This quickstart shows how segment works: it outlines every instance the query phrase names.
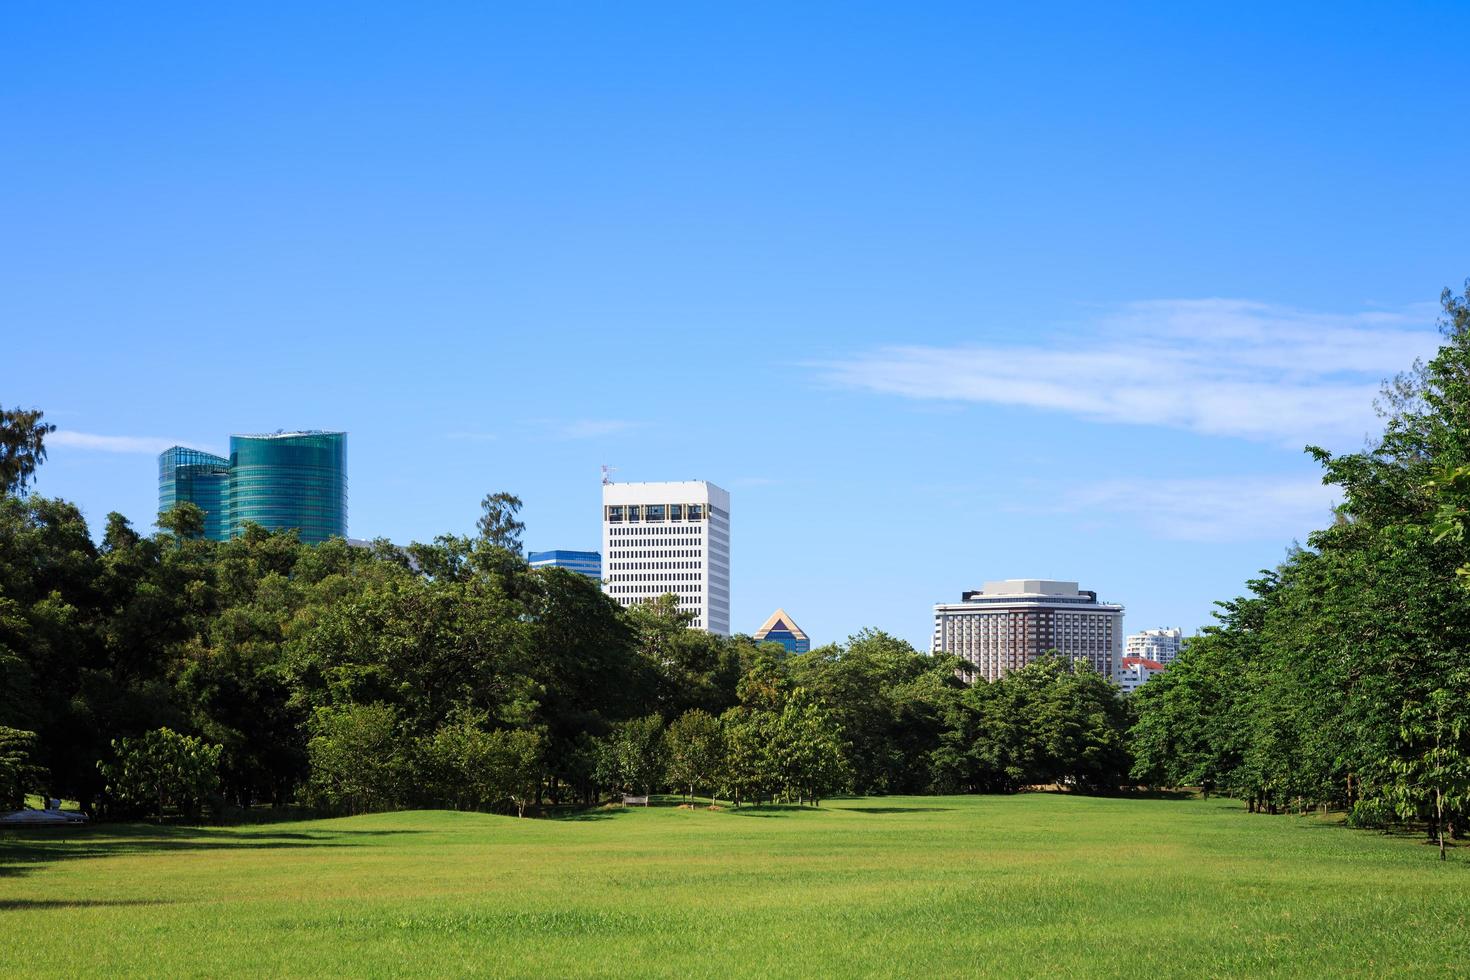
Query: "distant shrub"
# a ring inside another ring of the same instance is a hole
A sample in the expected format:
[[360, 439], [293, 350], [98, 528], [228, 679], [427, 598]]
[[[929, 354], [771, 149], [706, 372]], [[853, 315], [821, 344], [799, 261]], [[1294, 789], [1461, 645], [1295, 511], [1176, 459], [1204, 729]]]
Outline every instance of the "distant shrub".
[[310, 772], [306, 796], [311, 805], [330, 810], [354, 814], [398, 808], [406, 804], [408, 789], [411, 783], [411, 760], [407, 758], [397, 715], [391, 707], [380, 703], [319, 709], [312, 723], [313, 736], [308, 745]]
[[0, 726], [0, 810], [22, 809], [27, 792], [38, 787], [44, 774], [42, 769], [33, 762], [37, 747], [37, 737], [34, 732]]
[[165, 727], [148, 732], [139, 737], [112, 741], [114, 759], [99, 761], [98, 766], [106, 782], [105, 794], [121, 808], [152, 812], [160, 821], [169, 808], [191, 817], [198, 817], [205, 803], [217, 795], [220, 783], [219, 766], [221, 746], [207, 743], [197, 737], [182, 735]]
[[1361, 829], [1381, 829], [1388, 826], [1395, 821], [1396, 817], [1393, 806], [1386, 800], [1381, 797], [1373, 797], [1357, 801], [1350, 810], [1347, 817], [1348, 826]]

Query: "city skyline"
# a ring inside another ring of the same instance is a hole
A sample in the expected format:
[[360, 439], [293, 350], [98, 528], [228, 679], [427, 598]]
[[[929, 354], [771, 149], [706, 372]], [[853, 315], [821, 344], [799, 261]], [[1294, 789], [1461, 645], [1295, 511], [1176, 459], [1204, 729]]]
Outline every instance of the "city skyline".
[[1452, 8], [1424, 5], [1381, 16], [1275, 8], [1243, 27], [1226, 12], [1170, 7], [1033, 12], [940, 5], [921, 19], [886, 10], [749, 10], [734, 27], [711, 12], [632, 20], [593, 7], [572, 14], [448, 5], [406, 23], [369, 4], [350, 27], [327, 11], [193, 9], [157, 23], [98, 5], [82, 17], [36, 7], [14, 25], [30, 39], [1, 66], [14, 150], [0, 164], [13, 195], [0, 252], [0, 295], [16, 362], [39, 366], [8, 384], [4, 402], [43, 409], [58, 427], [34, 491], [77, 501], [96, 536], [113, 509], [148, 531], [157, 505], [157, 454], [177, 444], [225, 456], [223, 433], [304, 425], [353, 433], [352, 534], [404, 542], [472, 532], [482, 496], [502, 489], [522, 497], [528, 549], [596, 548], [600, 464], [620, 481], [709, 478], [739, 497], [730, 626], [746, 630], [783, 606], [823, 643], [875, 626], [927, 649], [934, 601], [1006, 576], [1076, 579], [1127, 607], [1126, 631], [1172, 623], [1190, 632], [1331, 515], [1332, 496], [1303, 445], [1353, 452], [1373, 430], [1376, 387], [1437, 347], [1435, 297], [1470, 273], [1470, 245], [1440, 213], [1460, 192], [1470, 135], [1443, 123], [1470, 108], [1454, 59], [1425, 56]]

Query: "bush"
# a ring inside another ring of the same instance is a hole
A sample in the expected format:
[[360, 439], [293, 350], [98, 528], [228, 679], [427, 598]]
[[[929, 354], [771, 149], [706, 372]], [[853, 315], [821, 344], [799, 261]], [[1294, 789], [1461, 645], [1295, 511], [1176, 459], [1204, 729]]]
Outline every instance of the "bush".
[[97, 763], [106, 782], [105, 795], [124, 807], [153, 813], [160, 821], [169, 807], [192, 818], [198, 817], [205, 802], [215, 800], [219, 787], [220, 746], [207, 743], [196, 737], [183, 735], [166, 728], [159, 728], [137, 737], [112, 741], [115, 759]]
[[0, 810], [15, 810], [23, 808], [27, 792], [39, 786], [45, 772], [33, 762], [38, 739], [34, 732], [0, 726]]
[[306, 796], [311, 805], [330, 810], [355, 814], [401, 807], [405, 805], [412, 767], [404, 752], [397, 715], [388, 705], [372, 704], [319, 709], [312, 722], [313, 736], [308, 745], [310, 772]]
[[1381, 829], [1387, 827], [1396, 820], [1396, 814], [1393, 806], [1383, 797], [1371, 797], [1355, 802], [1348, 813], [1346, 821], [1348, 826], [1361, 829]]
[[538, 732], [526, 730], [489, 730], [484, 714], [467, 714], [442, 727], [422, 743], [421, 754], [430, 778], [430, 791], [435, 800], [462, 809], [487, 809], [507, 801], [513, 803], [521, 817], [539, 785], [543, 742]]

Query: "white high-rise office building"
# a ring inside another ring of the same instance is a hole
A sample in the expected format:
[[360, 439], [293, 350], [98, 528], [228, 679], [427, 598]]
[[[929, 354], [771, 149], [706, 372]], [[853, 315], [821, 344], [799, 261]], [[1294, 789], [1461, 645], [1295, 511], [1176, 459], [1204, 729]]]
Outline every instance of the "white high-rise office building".
[[604, 483], [602, 548], [605, 591], [625, 607], [670, 594], [677, 597], [680, 608], [694, 615], [692, 626], [726, 636], [730, 628], [730, 501], [728, 491], [705, 481], [638, 483]]
[[1128, 636], [1126, 642], [1126, 656], [1152, 660], [1167, 666], [1176, 659], [1182, 647], [1182, 630], [1178, 628], [1161, 628], [1152, 630], [1145, 630]]

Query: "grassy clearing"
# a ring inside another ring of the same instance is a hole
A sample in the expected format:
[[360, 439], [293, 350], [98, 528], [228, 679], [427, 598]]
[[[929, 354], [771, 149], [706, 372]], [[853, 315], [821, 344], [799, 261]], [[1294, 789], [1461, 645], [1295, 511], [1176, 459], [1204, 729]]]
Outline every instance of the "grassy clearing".
[[1088, 974], [1093, 975], [1445, 975], [1470, 969], [1470, 859], [1463, 848], [1444, 866], [1414, 842], [1333, 828], [1311, 818], [1250, 816], [1231, 801], [1098, 800], [1039, 794], [1014, 797], [893, 798], [831, 802], [818, 811], [773, 808], [748, 812], [650, 808], [535, 821], [474, 814], [419, 812], [236, 828], [96, 827], [79, 831], [0, 833], [0, 961], [11, 975], [309, 974], [698, 975]]

